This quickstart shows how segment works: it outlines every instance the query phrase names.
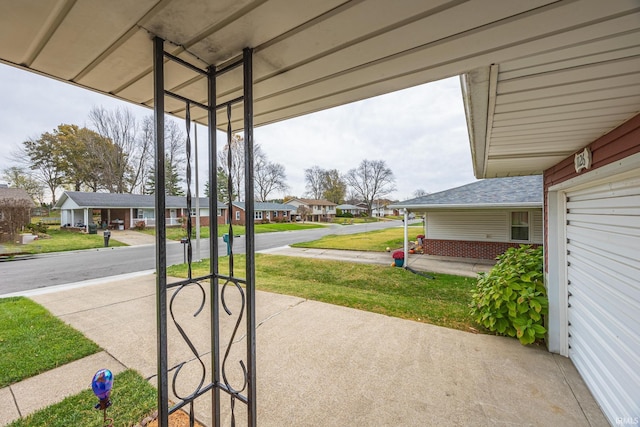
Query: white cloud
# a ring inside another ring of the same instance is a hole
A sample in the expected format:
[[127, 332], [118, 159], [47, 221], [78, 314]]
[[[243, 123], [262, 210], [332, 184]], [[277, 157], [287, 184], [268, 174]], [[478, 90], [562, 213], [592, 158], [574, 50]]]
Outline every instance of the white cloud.
[[[416, 87], [255, 129], [255, 141], [261, 145], [271, 161], [284, 164], [291, 189], [290, 194], [302, 195], [305, 189], [304, 169], [316, 165], [326, 169], [337, 169], [343, 173], [356, 166], [364, 159], [385, 161], [395, 174], [397, 191], [390, 196], [401, 200], [412, 197], [413, 191], [420, 188], [432, 193], [474, 181], [464, 113], [458, 78], [444, 80]], [[0, 170], [12, 165], [10, 153], [25, 140], [56, 128], [61, 122], [87, 126], [88, 113], [92, 106], [102, 105], [109, 109], [127, 105], [139, 117], [153, 113], [149, 109], [122, 102], [113, 98], [0, 64], [0, 92], [2, 96], [0, 106]], [[206, 154], [204, 128], [199, 127], [200, 149], [200, 166], [204, 168]], [[200, 174], [202, 183], [207, 173], [202, 168]]]

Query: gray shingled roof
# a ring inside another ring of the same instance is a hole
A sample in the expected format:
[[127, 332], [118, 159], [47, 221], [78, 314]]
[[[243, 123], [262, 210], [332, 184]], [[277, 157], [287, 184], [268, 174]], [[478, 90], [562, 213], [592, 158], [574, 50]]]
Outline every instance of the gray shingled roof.
[[543, 182], [541, 174], [532, 176], [524, 176], [486, 179], [455, 188], [396, 203], [389, 207], [396, 208], [406, 208], [449, 206], [458, 206], [462, 207], [469, 206], [516, 205], [543, 205]]
[[350, 204], [343, 204], [336, 206], [337, 209], [346, 210], [365, 210], [365, 208], [364, 208]]
[[[155, 195], [126, 194], [65, 191], [64, 194], [56, 204], [56, 208], [60, 208], [64, 200], [65, 195], [76, 203], [79, 207], [86, 208], [144, 208], [153, 209], [155, 206]], [[187, 208], [186, 197], [180, 196], [166, 196], [166, 208]], [[209, 202], [208, 198], [201, 197], [199, 202], [202, 209], [207, 207]], [[218, 209], [224, 209], [226, 206], [218, 201]], [[192, 207], [195, 207], [195, 197], [192, 201]]]
[[31, 207], [36, 206], [32, 199], [29, 195], [26, 190], [19, 188], [9, 188], [4, 186], [0, 188], [0, 203], [4, 205], [11, 206], [24, 206]]
[[[294, 211], [297, 209], [295, 206], [284, 204], [269, 202], [254, 202], [254, 211]], [[245, 210], [245, 202], [233, 202], [233, 205], [238, 207], [243, 210]]]

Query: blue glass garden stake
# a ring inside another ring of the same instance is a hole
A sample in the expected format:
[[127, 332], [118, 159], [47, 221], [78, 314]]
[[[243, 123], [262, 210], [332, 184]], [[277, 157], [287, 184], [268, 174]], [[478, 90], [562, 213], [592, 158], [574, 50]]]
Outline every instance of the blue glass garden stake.
[[110, 394], [113, 384], [113, 375], [111, 371], [107, 369], [100, 369], [95, 374], [92, 381], [92, 389], [94, 393], [99, 399], [99, 403], [95, 405], [95, 409], [103, 410], [103, 427], [113, 427], [113, 419], [107, 418], [106, 409], [111, 406]]

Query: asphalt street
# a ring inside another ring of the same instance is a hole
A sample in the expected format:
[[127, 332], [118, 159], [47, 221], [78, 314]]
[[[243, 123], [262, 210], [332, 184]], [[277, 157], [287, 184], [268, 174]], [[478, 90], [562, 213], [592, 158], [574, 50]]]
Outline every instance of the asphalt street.
[[[51, 286], [144, 271], [156, 270], [155, 245], [143, 245], [140, 246], [116, 247], [38, 255], [31, 257], [18, 258], [14, 261], [0, 262], [0, 295]], [[357, 224], [347, 226], [333, 225], [325, 227], [306, 230], [258, 234], [255, 237], [257, 251], [280, 247], [295, 243], [313, 240], [329, 234], [352, 234], [379, 229], [402, 226], [402, 221], [386, 221], [377, 223]], [[168, 265], [183, 263], [184, 246], [178, 242], [167, 242], [167, 255]], [[233, 249], [235, 253], [245, 253], [245, 238], [241, 236], [234, 239]], [[200, 245], [202, 258], [209, 258], [209, 239], [203, 239]], [[221, 256], [226, 254], [226, 244], [219, 238], [217, 248]]]

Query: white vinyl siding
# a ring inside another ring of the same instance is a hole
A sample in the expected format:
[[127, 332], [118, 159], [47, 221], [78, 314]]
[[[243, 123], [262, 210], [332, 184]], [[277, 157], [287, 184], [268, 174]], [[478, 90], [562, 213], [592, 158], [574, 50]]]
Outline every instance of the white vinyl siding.
[[541, 208], [540, 210], [533, 210], [532, 213], [532, 221], [531, 219], [532, 228], [530, 231], [531, 243], [543, 243], [543, 216]]
[[[512, 210], [485, 209], [481, 210], [433, 211], [426, 213], [427, 227], [427, 239], [501, 242], [510, 242], [511, 214]], [[542, 244], [542, 209], [528, 210], [533, 219], [530, 223], [530, 232], [531, 243]]]
[[568, 309], [567, 307], [569, 355], [612, 425], [616, 425], [616, 419], [638, 416], [640, 412], [640, 313], [640, 206], [640, 177], [620, 182], [615, 182], [567, 193], [566, 258]]

